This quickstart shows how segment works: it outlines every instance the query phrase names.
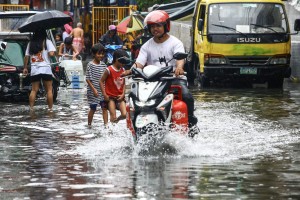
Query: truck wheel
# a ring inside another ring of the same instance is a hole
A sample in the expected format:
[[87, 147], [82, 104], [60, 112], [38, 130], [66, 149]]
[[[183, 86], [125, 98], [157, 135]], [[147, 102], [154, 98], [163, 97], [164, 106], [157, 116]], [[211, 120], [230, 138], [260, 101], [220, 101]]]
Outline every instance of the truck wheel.
[[194, 62], [194, 71], [196, 75], [194, 81], [194, 85], [200, 87], [198, 88], [203, 88], [211, 86], [210, 85], [210, 79], [208, 78], [204, 75], [200, 73], [200, 63], [198, 59], [195, 59]]
[[187, 71], [187, 75], [188, 83], [191, 85], [195, 86], [199, 86], [199, 83], [198, 74], [197, 74], [200, 69], [199, 67], [200, 67], [198, 58], [195, 56], [192, 57], [194, 58], [190, 61], [186, 70]]
[[184, 68], [187, 73], [187, 80], [190, 85], [196, 85], [195, 82], [196, 76], [195, 72], [196, 74], [195, 65], [194, 67], [194, 62], [188, 62], [190, 63], [186, 63]]
[[200, 78], [200, 82], [201, 88], [205, 88], [210, 86], [210, 79], [205, 76], [206, 75], [201, 75]]
[[195, 76], [194, 81], [194, 85], [200, 88], [201, 88], [201, 80], [200, 76], [201, 78], [200, 69], [200, 64], [198, 58], [194, 58], [193, 65], [194, 75], [195, 73], [194, 78]]
[[197, 71], [196, 74], [197, 74], [195, 79], [194, 82], [195, 86], [198, 86], [200, 88], [205, 88], [210, 86], [210, 79], [199, 73], [201, 72]]
[[201, 86], [200, 82], [201, 83], [200, 75], [201, 77], [200, 72], [198, 69], [195, 73], [196, 75], [196, 76], [194, 80], [194, 85], [200, 88]]

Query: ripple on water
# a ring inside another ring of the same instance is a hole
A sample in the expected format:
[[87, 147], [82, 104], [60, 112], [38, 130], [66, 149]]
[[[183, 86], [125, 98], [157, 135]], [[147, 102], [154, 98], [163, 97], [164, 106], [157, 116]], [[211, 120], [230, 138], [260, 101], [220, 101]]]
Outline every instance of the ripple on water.
[[[92, 129], [87, 129], [86, 122], [87, 107], [79, 109], [82, 104], [82, 94], [78, 93], [78, 99], [74, 99], [69, 107], [57, 105], [54, 111], [54, 117], [39, 118], [47, 113], [45, 106], [36, 105], [36, 109], [39, 116], [33, 120], [19, 121], [21, 117], [17, 117], [19, 112], [28, 113], [28, 105], [22, 105], [19, 107], [12, 106], [5, 110], [12, 111], [9, 113], [16, 116], [15, 118], [6, 120], [7, 127], [18, 127], [39, 132], [54, 132], [59, 134], [64, 137], [70, 137], [81, 138], [80, 142], [76, 142], [67, 140], [66, 143], [74, 145], [72, 151], [87, 158], [123, 158], [166, 155], [176, 157], [198, 157], [210, 162], [224, 162], [239, 159], [250, 159], [261, 156], [281, 153], [281, 146], [297, 141], [297, 134], [290, 134], [296, 131], [292, 130], [283, 127], [274, 121], [259, 118], [255, 113], [240, 112], [239, 107], [244, 106], [250, 107], [253, 106], [245, 97], [239, 97], [236, 101], [232, 101], [228, 96], [222, 103], [212, 99], [206, 102], [197, 101], [196, 104], [197, 109], [195, 113], [199, 120], [198, 125], [202, 131], [193, 139], [174, 133], [166, 133], [163, 137], [134, 144], [131, 134], [126, 128], [125, 120], [116, 125], [118, 126], [113, 126], [110, 132], [99, 125], [95, 123]], [[101, 115], [95, 115], [94, 121], [101, 122]]]

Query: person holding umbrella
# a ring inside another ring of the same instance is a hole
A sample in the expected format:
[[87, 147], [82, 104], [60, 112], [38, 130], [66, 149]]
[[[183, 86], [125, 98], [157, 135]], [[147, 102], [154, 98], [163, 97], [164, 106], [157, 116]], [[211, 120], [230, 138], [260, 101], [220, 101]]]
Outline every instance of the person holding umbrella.
[[30, 77], [32, 85], [32, 89], [29, 98], [30, 109], [32, 110], [35, 102], [36, 96], [40, 86], [40, 81], [42, 80], [44, 86], [47, 94], [47, 102], [49, 111], [52, 111], [53, 103], [52, 73], [50, 57], [55, 57], [56, 48], [52, 42], [47, 38], [46, 29], [56, 28], [62, 26], [67, 23], [72, 22], [72, 18], [58, 10], [50, 10], [39, 13], [37, 13], [29, 17], [20, 25], [18, 29], [21, 33], [28, 32], [34, 32], [33, 36], [27, 46], [24, 59], [24, 65], [23, 74], [28, 75], [28, 65], [30, 60], [31, 66]]
[[33, 36], [27, 46], [24, 59], [24, 65], [23, 74], [28, 75], [28, 63], [31, 62], [31, 67], [30, 78], [32, 85], [32, 89], [29, 97], [29, 101], [30, 109], [33, 110], [34, 105], [37, 93], [39, 91], [40, 83], [41, 79], [44, 85], [47, 95], [47, 102], [49, 111], [52, 111], [53, 104], [52, 81], [52, 71], [50, 63], [50, 57], [55, 56], [56, 49], [52, 42], [48, 38], [47, 40], [47, 35], [45, 30], [39, 30], [34, 32]]

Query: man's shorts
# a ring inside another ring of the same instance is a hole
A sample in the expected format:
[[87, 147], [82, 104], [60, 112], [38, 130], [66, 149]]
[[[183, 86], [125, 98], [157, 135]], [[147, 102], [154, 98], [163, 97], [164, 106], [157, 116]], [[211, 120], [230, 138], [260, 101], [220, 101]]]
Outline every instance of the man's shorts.
[[[106, 101], [102, 100], [104, 101], [100, 101], [100, 103], [99, 103], [101, 107], [101, 109], [108, 109], [108, 105]], [[90, 104], [90, 109], [95, 111], [97, 109], [97, 105], [99, 104]]]
[[48, 74], [39, 74], [37, 75], [31, 76], [30, 79], [31, 82], [39, 82], [41, 80], [47, 81], [51, 81], [52, 79], [52, 75]]

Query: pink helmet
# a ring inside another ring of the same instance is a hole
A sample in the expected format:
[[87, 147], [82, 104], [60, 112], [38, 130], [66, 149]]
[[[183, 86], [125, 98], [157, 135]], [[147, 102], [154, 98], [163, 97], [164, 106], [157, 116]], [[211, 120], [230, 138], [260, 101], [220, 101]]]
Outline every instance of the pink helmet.
[[72, 29], [72, 28], [69, 24], [65, 24], [64, 27], [65, 31], [69, 34], [71, 33]]
[[109, 25], [109, 31], [112, 30], [117, 30], [117, 27], [114, 25]]

